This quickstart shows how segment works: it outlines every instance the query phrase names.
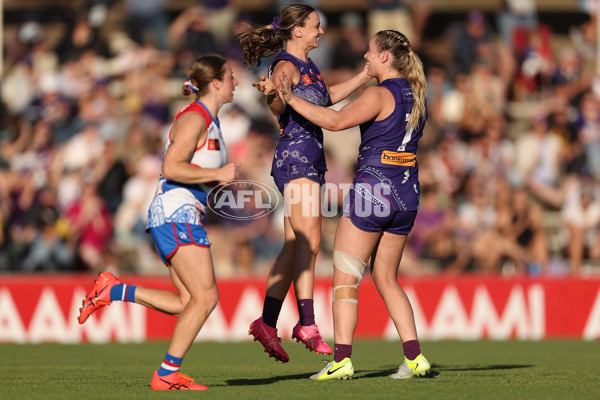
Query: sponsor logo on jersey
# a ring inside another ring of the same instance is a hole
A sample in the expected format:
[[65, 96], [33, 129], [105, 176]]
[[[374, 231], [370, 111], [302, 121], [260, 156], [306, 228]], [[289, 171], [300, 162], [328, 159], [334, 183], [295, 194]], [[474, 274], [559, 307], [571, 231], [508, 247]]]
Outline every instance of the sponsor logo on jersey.
[[217, 139], [208, 139], [208, 150], [220, 150], [220, 141]]
[[401, 166], [408, 166], [410, 167], [416, 165], [416, 154], [412, 153], [404, 152], [396, 152], [384, 150], [381, 156], [381, 162], [384, 164], [396, 165]]
[[403, 90], [402, 88], [402, 92], [405, 99], [413, 99], [413, 94], [412, 89], [408, 88], [404, 88]]
[[306, 75], [302, 75], [302, 77], [301, 77], [305, 85], [312, 84], [310, 83], [315, 83], [316, 81], [315, 77], [313, 75], [305, 74]]

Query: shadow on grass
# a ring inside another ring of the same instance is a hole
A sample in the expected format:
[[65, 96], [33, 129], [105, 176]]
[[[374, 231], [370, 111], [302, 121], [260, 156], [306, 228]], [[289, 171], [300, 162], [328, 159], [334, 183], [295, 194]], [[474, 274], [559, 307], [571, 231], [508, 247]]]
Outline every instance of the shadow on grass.
[[505, 370], [516, 369], [531, 368], [535, 365], [519, 364], [499, 364], [489, 365], [455, 366], [451, 366], [437, 365], [433, 364], [432, 368], [436, 368], [445, 371], [475, 371], [498, 370]]
[[[393, 373], [397, 372], [397, 368], [393, 369], [373, 371], [363, 371], [359, 370], [355, 372], [354, 379], [369, 378], [383, 377], [387, 377]], [[439, 371], [433, 370], [434, 367], [432, 365], [432, 370], [428, 371], [425, 376], [417, 376], [412, 379], [432, 379], [439, 375]]]
[[[461, 366], [441, 365], [433, 364], [430, 371], [424, 376], [418, 376], [412, 379], [433, 379], [440, 375], [440, 371], [475, 371], [498, 370], [504, 370], [528, 368], [534, 367], [534, 365], [520, 364], [508, 364], [502, 365], [498, 364], [481, 366], [477, 365], [469, 366]], [[309, 378], [311, 373], [301, 374], [283, 375], [266, 378], [248, 379], [235, 379], [227, 380], [227, 386], [254, 386], [270, 384], [282, 381], [291, 380], [304, 380]], [[357, 370], [353, 378], [354, 379], [386, 377], [396, 372], [397, 368], [392, 369], [378, 370]]]
[[[469, 366], [449, 366], [432, 364], [431, 369], [425, 376], [417, 376], [416, 379], [432, 379], [440, 375], [440, 371], [475, 371], [498, 370], [504, 370], [528, 368], [534, 367], [534, 365], [520, 364], [510, 364], [502, 365], [498, 364], [481, 366], [477, 365]], [[362, 378], [385, 377], [397, 372], [397, 368], [394, 369], [374, 371], [356, 371], [354, 378]], [[363, 375], [364, 372], [368, 372], [367, 373]]]
[[283, 375], [266, 378], [248, 379], [231, 379], [226, 381], [228, 386], [255, 386], [262, 385], [271, 384], [282, 381], [293, 380], [304, 380], [309, 378], [313, 374], [309, 373], [301, 374]]

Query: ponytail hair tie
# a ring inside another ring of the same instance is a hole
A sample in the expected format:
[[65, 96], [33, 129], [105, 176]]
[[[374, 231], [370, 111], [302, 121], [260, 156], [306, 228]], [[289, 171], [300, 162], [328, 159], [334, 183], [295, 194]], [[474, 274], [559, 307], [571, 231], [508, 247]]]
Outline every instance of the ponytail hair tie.
[[192, 93], [196, 93], [199, 92], [199, 89], [191, 83], [191, 81], [189, 78], [184, 81], [184, 86], [186, 86]]
[[272, 30], [275, 32], [279, 29], [280, 25], [280, 18], [279, 16], [275, 16], [273, 19], [273, 20], [270, 25]]

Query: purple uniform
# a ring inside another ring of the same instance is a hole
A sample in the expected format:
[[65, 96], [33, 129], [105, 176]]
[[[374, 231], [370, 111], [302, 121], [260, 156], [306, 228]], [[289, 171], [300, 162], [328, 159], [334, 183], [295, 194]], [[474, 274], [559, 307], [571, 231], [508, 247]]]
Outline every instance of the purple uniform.
[[[324, 185], [324, 174], [327, 169], [323, 147], [323, 133], [321, 128], [307, 120], [295, 111], [290, 106], [286, 106], [285, 110], [278, 118], [280, 129], [280, 139], [275, 151], [271, 173], [279, 190], [283, 193], [286, 184], [295, 179], [306, 178]], [[284, 60], [289, 61], [294, 64], [300, 73], [300, 80], [292, 90], [295, 95], [314, 104], [326, 107], [330, 101], [328, 91], [319, 70], [310, 58], [305, 62], [282, 50], [277, 56], [269, 68], [269, 79], [277, 62]]]
[[407, 130], [407, 121], [413, 107], [413, 95], [409, 82], [402, 78], [384, 80], [380, 85], [391, 92], [395, 100], [395, 109], [386, 119], [378, 121], [370, 121], [361, 125], [361, 141], [358, 159], [358, 171], [353, 181], [353, 185], [344, 202], [344, 216], [349, 217], [355, 226], [362, 230], [374, 232], [385, 231], [397, 234], [408, 234], [413, 226], [419, 204], [420, 187], [418, 177], [418, 165], [416, 160], [417, 142], [422, 136], [426, 118], [420, 121], [416, 131]]

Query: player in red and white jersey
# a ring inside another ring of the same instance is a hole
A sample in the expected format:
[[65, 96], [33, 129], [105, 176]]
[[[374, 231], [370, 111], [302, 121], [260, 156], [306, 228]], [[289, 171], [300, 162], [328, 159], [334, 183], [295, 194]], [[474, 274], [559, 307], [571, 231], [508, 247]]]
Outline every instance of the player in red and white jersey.
[[218, 295], [209, 243], [202, 221], [208, 193], [215, 184], [225, 184], [237, 179], [239, 164], [227, 163], [227, 156], [217, 117], [218, 112], [224, 104], [231, 102], [237, 82], [229, 65], [224, 58], [218, 55], [205, 55], [197, 58], [188, 70], [188, 77], [182, 89], [184, 95], [194, 95], [196, 100], [177, 114], [169, 132], [163, 159], [162, 171], [158, 184], [158, 188], [149, 210], [147, 229], [152, 236], [161, 259], [169, 268], [169, 272], [175, 291], [160, 290], [125, 284], [109, 272], [101, 273], [92, 291], [85, 297], [78, 321], [83, 324], [92, 313], [116, 300], [134, 302], [164, 313], [177, 316], [178, 320], [166, 354], [159, 369], [155, 371], [151, 383], [152, 390], [207, 390], [206, 386], [196, 384], [190, 377], [178, 371], [185, 355], [208, 317], [217, 304]]

